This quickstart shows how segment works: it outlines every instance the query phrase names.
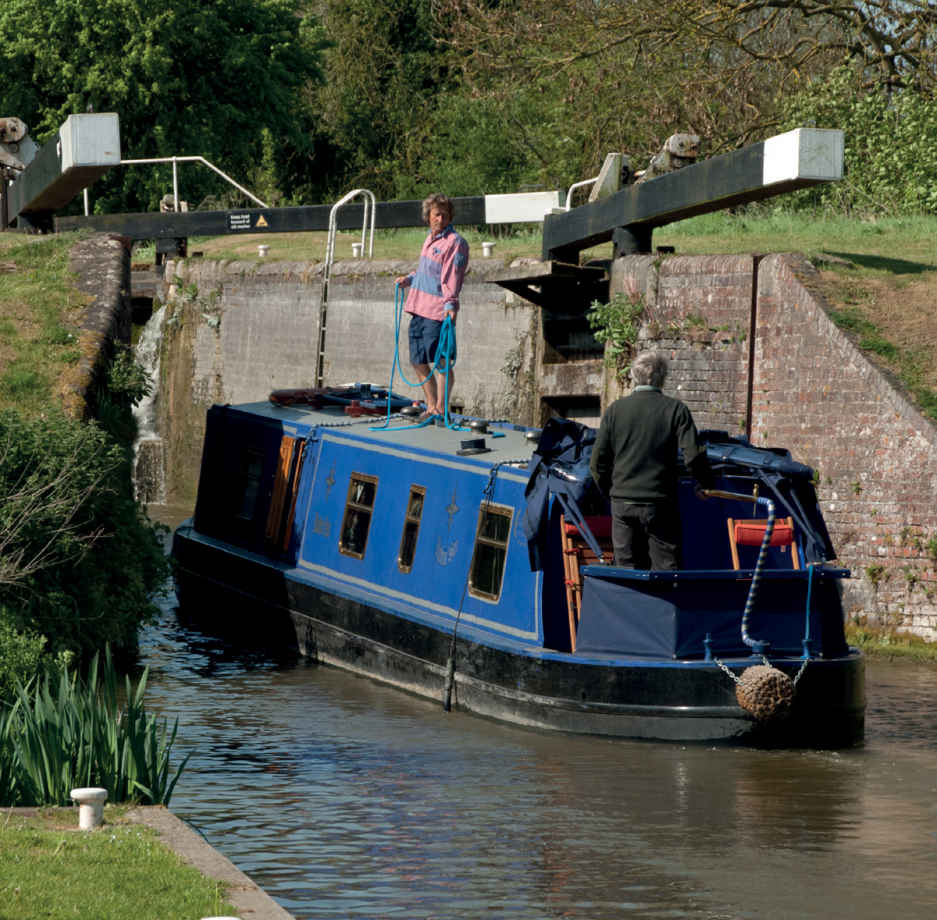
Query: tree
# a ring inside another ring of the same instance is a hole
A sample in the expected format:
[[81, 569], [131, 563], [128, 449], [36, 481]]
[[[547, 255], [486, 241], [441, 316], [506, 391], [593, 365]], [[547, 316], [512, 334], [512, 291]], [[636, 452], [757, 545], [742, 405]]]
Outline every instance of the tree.
[[706, 154], [734, 148], [765, 136], [782, 123], [784, 98], [846, 61], [869, 84], [923, 88], [934, 84], [933, 40], [936, 3], [895, 0], [840, 2], [816, 0], [618, 0], [598, 3], [586, 0], [436, 0], [437, 23], [450, 26], [445, 33], [472, 91], [480, 98], [506, 100], [537, 85], [553, 116], [540, 127], [540, 147], [549, 150], [549, 135], [568, 137], [575, 152], [561, 168], [567, 182], [593, 174], [608, 150], [621, 150], [634, 156], [639, 169], [669, 134], [677, 130], [697, 132], [706, 140]]
[[446, 142], [432, 137], [430, 129], [437, 107], [448, 104], [455, 87], [445, 48], [437, 39], [430, 5], [423, 0], [325, 0], [322, 11], [323, 23], [330, 45], [324, 56], [326, 81], [314, 92], [316, 108], [322, 118], [322, 130], [334, 148], [338, 167], [333, 182], [348, 186], [365, 185], [382, 198], [410, 194], [426, 175], [424, 163], [434, 152], [432, 145]]
[[47, 638], [47, 652], [72, 651], [85, 660], [106, 642], [123, 653], [137, 649], [137, 628], [155, 613], [153, 594], [164, 585], [168, 570], [160, 539], [132, 497], [126, 450], [96, 425], [66, 418], [59, 410], [28, 419], [14, 410], [0, 411], [0, 652], [4, 647], [4, 633]]
[[[302, 87], [320, 78], [321, 35], [311, 17], [296, 15], [296, 0], [178, 0], [170, 4], [147, 0], [5, 0], [0, 9], [0, 111], [23, 118], [37, 142], [47, 139], [71, 113], [114, 111], [120, 116], [123, 158], [202, 155], [238, 179], [262, 160], [264, 128], [277, 140], [277, 169], [288, 169], [291, 159], [309, 160], [311, 116], [302, 103]], [[136, 166], [113, 170], [93, 188], [92, 196], [100, 210], [151, 210], [171, 187], [171, 167]], [[231, 189], [209, 171], [187, 166], [182, 187], [187, 198], [196, 201], [209, 192], [224, 193]]]

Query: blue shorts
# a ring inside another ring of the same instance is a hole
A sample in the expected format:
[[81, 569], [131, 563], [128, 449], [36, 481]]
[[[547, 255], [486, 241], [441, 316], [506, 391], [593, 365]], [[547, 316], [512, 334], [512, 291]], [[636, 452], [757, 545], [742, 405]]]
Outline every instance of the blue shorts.
[[[409, 343], [411, 364], [432, 366], [436, 359], [443, 322], [412, 314], [409, 326]], [[456, 362], [457, 352], [454, 326], [452, 330], [450, 359], [452, 367]], [[445, 369], [446, 365], [445, 357], [441, 356], [438, 369]]]

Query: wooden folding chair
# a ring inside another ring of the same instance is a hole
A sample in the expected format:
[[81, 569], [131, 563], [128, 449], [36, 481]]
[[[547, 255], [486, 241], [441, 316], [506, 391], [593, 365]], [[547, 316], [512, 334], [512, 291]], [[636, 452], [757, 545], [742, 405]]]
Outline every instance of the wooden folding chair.
[[[580, 569], [583, 565], [597, 564], [599, 559], [583, 538], [577, 526], [566, 521], [565, 516], [561, 514], [560, 525], [570, 632], [570, 643], [571, 651], [575, 651], [577, 634], [581, 608], [582, 580]], [[612, 559], [611, 534], [611, 520], [607, 517], [588, 517], [586, 522], [602, 550], [607, 562]]]
[[[764, 519], [740, 519], [728, 518], [727, 522], [731, 555], [734, 569], [738, 570], [740, 566], [738, 550], [738, 545], [761, 547], [768, 521]], [[792, 517], [776, 519], [769, 546], [774, 547], [781, 547], [781, 551], [785, 552], [787, 547], [790, 547], [792, 564], [792, 569], [800, 569], [800, 560], [794, 537], [794, 529]]]

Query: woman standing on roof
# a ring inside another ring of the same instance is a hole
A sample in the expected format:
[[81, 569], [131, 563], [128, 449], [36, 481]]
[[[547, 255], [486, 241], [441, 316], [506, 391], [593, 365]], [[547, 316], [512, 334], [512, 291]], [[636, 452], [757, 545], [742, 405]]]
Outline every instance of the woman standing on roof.
[[[435, 415], [446, 415], [446, 393], [451, 394], [454, 379], [453, 368], [456, 358], [455, 322], [459, 307], [459, 296], [469, 261], [469, 245], [452, 227], [454, 212], [452, 201], [445, 195], [433, 194], [422, 202], [422, 217], [429, 226], [429, 233], [423, 245], [417, 270], [396, 279], [396, 285], [410, 288], [404, 310], [412, 315], [409, 327], [410, 361], [423, 382], [426, 410], [420, 418], [429, 418]], [[451, 319], [452, 332], [448, 357], [442, 355], [435, 376], [431, 373], [445, 318]]]

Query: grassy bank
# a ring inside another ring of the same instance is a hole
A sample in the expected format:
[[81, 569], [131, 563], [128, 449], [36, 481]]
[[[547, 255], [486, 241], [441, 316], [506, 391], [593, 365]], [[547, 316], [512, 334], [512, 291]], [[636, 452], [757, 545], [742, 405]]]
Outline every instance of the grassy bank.
[[200, 917], [234, 915], [234, 908], [226, 901], [222, 883], [203, 877], [197, 870], [182, 863], [178, 856], [163, 845], [152, 830], [125, 820], [125, 808], [106, 806], [103, 826], [92, 832], [78, 831], [77, 809], [43, 809], [28, 816], [10, 811], [0, 812], [0, 920], [39, 920], [43, 918], [92, 917], [96, 920], [189, 920]]
[[41, 413], [56, 396], [61, 378], [66, 370], [79, 361], [77, 325], [86, 299], [72, 287], [68, 263], [69, 250], [76, 240], [76, 235], [27, 237], [21, 234], [0, 233], [0, 408], [17, 407], [31, 414]]
[[846, 625], [846, 637], [849, 644], [859, 648], [870, 657], [924, 662], [937, 665], [937, 643], [928, 642], [918, 637], [901, 632], [896, 632], [859, 623], [851, 623]]

